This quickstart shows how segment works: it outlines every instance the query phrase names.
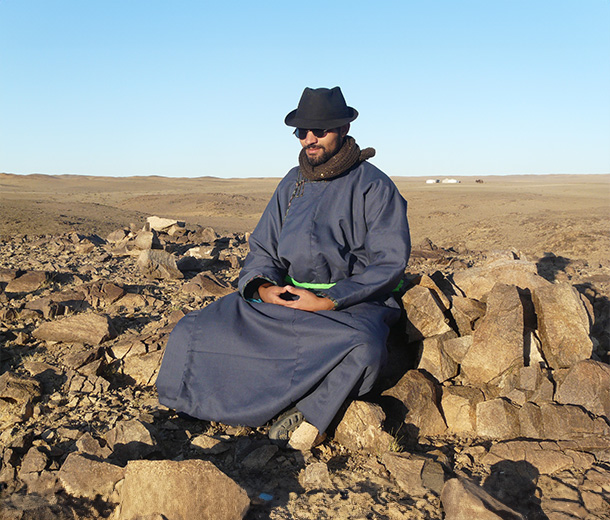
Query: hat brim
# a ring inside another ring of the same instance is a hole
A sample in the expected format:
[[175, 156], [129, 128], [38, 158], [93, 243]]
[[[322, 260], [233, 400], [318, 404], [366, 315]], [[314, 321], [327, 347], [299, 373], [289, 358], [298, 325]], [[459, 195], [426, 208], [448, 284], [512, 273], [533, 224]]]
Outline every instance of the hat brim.
[[351, 113], [350, 116], [338, 119], [324, 120], [314, 120], [296, 117], [297, 109], [290, 112], [285, 119], [285, 123], [287, 126], [311, 129], [327, 129], [340, 127], [356, 119], [359, 115], [356, 109], [349, 107], [348, 108]]

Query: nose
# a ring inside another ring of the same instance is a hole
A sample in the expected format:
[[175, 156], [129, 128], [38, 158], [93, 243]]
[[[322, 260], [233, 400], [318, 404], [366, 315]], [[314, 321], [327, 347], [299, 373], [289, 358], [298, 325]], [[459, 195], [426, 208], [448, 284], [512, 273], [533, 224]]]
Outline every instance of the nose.
[[308, 145], [317, 143], [318, 139], [313, 133], [311, 130], [308, 130], [306, 137], [303, 141], [304, 145], [306, 146]]

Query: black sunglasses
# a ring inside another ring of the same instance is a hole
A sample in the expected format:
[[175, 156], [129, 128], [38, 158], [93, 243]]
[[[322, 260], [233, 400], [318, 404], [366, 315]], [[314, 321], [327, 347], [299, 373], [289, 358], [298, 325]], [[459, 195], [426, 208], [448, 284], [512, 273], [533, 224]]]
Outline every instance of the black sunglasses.
[[316, 138], [321, 138], [325, 137], [328, 133], [334, 129], [314, 129], [300, 128], [296, 128], [293, 133], [298, 139], [302, 140], [306, 139], [308, 132], [311, 131]]

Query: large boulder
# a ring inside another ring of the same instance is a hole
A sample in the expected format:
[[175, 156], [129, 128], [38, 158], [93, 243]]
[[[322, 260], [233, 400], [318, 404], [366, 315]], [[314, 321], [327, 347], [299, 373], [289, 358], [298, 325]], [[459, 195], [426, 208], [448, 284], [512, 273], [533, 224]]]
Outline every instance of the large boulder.
[[99, 496], [107, 500], [111, 497], [115, 489], [116, 484], [124, 477], [124, 468], [107, 463], [95, 460], [85, 455], [76, 452], [68, 455], [58, 474], [60, 482], [68, 494], [78, 497], [84, 497], [92, 500]]
[[584, 360], [573, 365], [563, 380], [559, 385], [555, 395], [555, 399], [558, 403], [579, 405], [595, 415], [604, 416], [610, 419], [610, 365], [592, 360]]
[[161, 245], [159, 241], [157, 233], [153, 230], [142, 230], [136, 235], [134, 243], [135, 247], [140, 250], [161, 249]]
[[407, 317], [407, 332], [411, 341], [443, 334], [452, 330], [446, 322], [442, 307], [438, 300], [430, 289], [426, 287], [416, 285], [409, 288], [404, 294], [402, 299]]
[[511, 368], [523, 366], [524, 360], [524, 329], [523, 308], [519, 294], [516, 286], [498, 283], [493, 287], [488, 296], [486, 315], [480, 322], [473, 334], [472, 345], [464, 357], [461, 364], [462, 372], [467, 381], [476, 386], [490, 382]]
[[379, 454], [389, 449], [393, 441], [392, 436], [382, 430], [385, 419], [385, 415], [380, 406], [370, 403], [356, 400], [351, 403], [336, 429], [335, 436], [335, 440], [344, 446], [355, 451], [363, 450], [373, 454]]
[[391, 475], [402, 489], [409, 495], [422, 496], [428, 493], [430, 489], [439, 495], [443, 488], [444, 482], [444, 472], [441, 465], [431, 459], [415, 455], [400, 453], [387, 452], [382, 456], [381, 461]]
[[488, 493], [481, 487], [469, 479], [460, 477], [446, 481], [441, 494], [441, 500], [445, 515], [444, 520], [525, 520], [523, 516], [502, 503]]
[[225, 284], [221, 284], [214, 276], [207, 273], [200, 273], [183, 286], [183, 291], [188, 294], [192, 294], [201, 297], [212, 297], [216, 296], [221, 297], [235, 291], [233, 288]]
[[92, 345], [98, 345], [109, 339], [116, 337], [117, 333], [107, 315], [100, 314], [87, 313], [72, 316], [62, 319], [42, 323], [32, 334], [35, 338], [46, 341], [82, 343]]
[[577, 440], [592, 436], [610, 436], [610, 427], [604, 419], [591, 417], [588, 413], [579, 406], [569, 405], [563, 405], [555, 403], [543, 403], [539, 405], [528, 401], [521, 408], [518, 413], [520, 428], [522, 436], [537, 439], [564, 440]]
[[399, 422], [404, 423], [408, 436], [414, 438], [421, 436], [431, 436], [443, 434], [448, 429], [439, 409], [439, 390], [436, 382], [432, 378], [417, 370], [409, 370], [399, 381], [395, 386], [387, 390], [383, 394], [387, 408], [387, 415], [391, 416], [392, 422]]
[[548, 281], [537, 274], [537, 267], [535, 263], [523, 260], [500, 259], [490, 263], [486, 266], [467, 269], [456, 272], [453, 278], [454, 282], [466, 297], [476, 300], [485, 301], [493, 287], [497, 283], [514, 285], [523, 290], [531, 290], [535, 288], [552, 285]]
[[481, 459], [481, 463], [487, 466], [492, 466], [503, 461], [519, 462], [524, 461], [532, 465], [539, 474], [545, 474], [549, 475], [560, 471], [572, 469], [580, 471], [590, 468], [595, 463], [595, 457], [591, 454], [561, 447], [556, 442], [546, 441], [542, 442], [519, 440], [511, 440], [493, 444], [487, 454]]
[[147, 277], [155, 279], [182, 279], [184, 276], [177, 266], [176, 259], [172, 254], [162, 250], [149, 249], [141, 252], [137, 261], [137, 265], [141, 272]]
[[460, 435], [473, 435], [476, 431], [476, 417], [477, 405], [485, 400], [484, 394], [480, 389], [469, 386], [448, 386], [443, 388], [441, 401], [442, 411], [448, 427], [448, 432]]
[[520, 432], [519, 415], [519, 407], [507, 400], [502, 398], [498, 398], [487, 401], [481, 402], [476, 406], [476, 431], [479, 436], [494, 439], [509, 439], [518, 437]]
[[42, 395], [41, 386], [39, 382], [33, 378], [24, 376], [20, 376], [12, 372], [8, 371], [0, 375], [0, 401], [5, 401], [17, 404], [23, 404], [29, 401], [34, 400]]
[[136, 384], [146, 386], [154, 385], [159, 372], [163, 355], [163, 350], [157, 350], [152, 352], [126, 356], [123, 362], [122, 372], [133, 379]]
[[147, 223], [151, 230], [160, 231], [165, 231], [174, 226], [184, 227], [186, 222], [176, 220], [176, 219], [157, 217], [159, 216], [148, 216], [147, 219]]
[[144, 457], [155, 451], [156, 447], [156, 443], [147, 427], [141, 422], [135, 419], [118, 422], [115, 427], [106, 433], [105, 439], [108, 446], [112, 451], [114, 457], [121, 461], [125, 461]]
[[452, 297], [452, 304], [451, 313], [455, 321], [461, 336], [471, 335], [475, 329], [478, 321], [485, 315], [486, 309], [486, 305], [480, 301], [469, 298], [457, 296]]
[[538, 328], [540, 335], [544, 357], [550, 366], [554, 369], [569, 367], [579, 361], [590, 358], [593, 350], [593, 344], [589, 336], [589, 318], [577, 291], [569, 284], [562, 283], [536, 288], [532, 294], [532, 298], [538, 319]]
[[449, 333], [424, 339], [420, 351], [420, 358], [417, 367], [418, 370], [426, 371], [434, 377], [437, 381], [441, 383], [455, 377], [458, 373], [458, 365], [451, 356], [447, 354], [444, 346], [445, 340], [455, 338], [456, 334], [451, 330]]
[[42, 271], [31, 271], [25, 273], [9, 282], [5, 288], [5, 293], [28, 293], [36, 291], [45, 285], [49, 278], [49, 273]]
[[132, 520], [149, 515], [160, 515], [164, 518], [180, 520], [195, 518], [199, 520], [241, 520], [249, 508], [250, 503], [247, 493], [231, 479], [220, 471], [210, 461], [196, 460], [186, 460], [180, 461], [160, 460], [158, 461], [130, 461], [127, 465], [117, 520]]

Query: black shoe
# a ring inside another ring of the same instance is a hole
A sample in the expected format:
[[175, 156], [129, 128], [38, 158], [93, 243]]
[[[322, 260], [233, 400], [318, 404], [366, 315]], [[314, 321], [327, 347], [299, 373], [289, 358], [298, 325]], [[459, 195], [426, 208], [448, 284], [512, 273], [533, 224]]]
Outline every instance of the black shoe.
[[280, 415], [271, 426], [268, 433], [268, 437], [272, 440], [276, 441], [287, 442], [292, 434], [296, 429], [304, 420], [303, 414], [295, 407]]

